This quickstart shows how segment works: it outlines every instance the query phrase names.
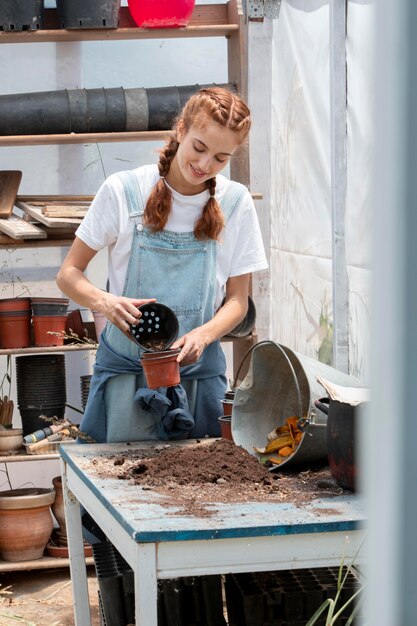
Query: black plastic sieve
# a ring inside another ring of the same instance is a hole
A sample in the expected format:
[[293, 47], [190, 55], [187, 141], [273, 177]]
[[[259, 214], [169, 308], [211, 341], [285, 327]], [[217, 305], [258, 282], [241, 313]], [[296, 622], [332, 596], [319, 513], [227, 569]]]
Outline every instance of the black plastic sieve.
[[148, 303], [138, 308], [142, 315], [137, 324], [129, 326], [132, 336], [137, 344], [145, 351], [157, 352], [167, 350], [174, 342], [178, 338], [179, 326], [176, 314], [166, 305], [159, 303]]

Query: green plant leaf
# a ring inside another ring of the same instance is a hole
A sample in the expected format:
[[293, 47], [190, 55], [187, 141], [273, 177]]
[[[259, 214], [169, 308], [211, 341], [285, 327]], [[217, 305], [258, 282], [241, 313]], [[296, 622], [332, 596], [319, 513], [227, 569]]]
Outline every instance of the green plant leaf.
[[328, 607], [330, 612], [331, 605], [334, 604], [334, 600], [330, 598], [327, 598], [317, 610], [309, 620], [306, 625], [307, 626], [314, 626], [314, 625], [318, 619], [326, 609]]

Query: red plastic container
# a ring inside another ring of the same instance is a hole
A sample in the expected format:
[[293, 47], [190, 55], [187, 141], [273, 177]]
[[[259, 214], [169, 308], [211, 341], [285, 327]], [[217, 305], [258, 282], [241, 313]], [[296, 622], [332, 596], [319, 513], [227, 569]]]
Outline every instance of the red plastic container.
[[195, 4], [195, 0], [128, 0], [128, 6], [133, 19], [138, 26], [142, 28], [170, 28], [183, 27], [187, 25], [191, 17]]
[[225, 415], [218, 418], [218, 420], [220, 425], [221, 433], [222, 438], [223, 438], [234, 441], [233, 440], [231, 429], [231, 416]]
[[[62, 315], [60, 316], [33, 316], [34, 337], [35, 345], [40, 347], [49, 346], [60, 346], [64, 345], [64, 336], [66, 325], [67, 315]], [[51, 334], [49, 333], [61, 333], [59, 334]]]
[[10, 315], [0, 315], [0, 347], [4, 349], [21, 348], [29, 347], [31, 345], [30, 330], [30, 316], [29, 312], [23, 313], [16, 312], [15, 314], [11, 313]]
[[147, 385], [149, 389], [156, 389], [160, 387], [170, 387], [180, 384], [180, 375], [179, 364], [176, 360], [180, 350], [169, 350], [155, 353], [148, 353], [144, 352], [141, 359], [141, 363], [143, 367]]

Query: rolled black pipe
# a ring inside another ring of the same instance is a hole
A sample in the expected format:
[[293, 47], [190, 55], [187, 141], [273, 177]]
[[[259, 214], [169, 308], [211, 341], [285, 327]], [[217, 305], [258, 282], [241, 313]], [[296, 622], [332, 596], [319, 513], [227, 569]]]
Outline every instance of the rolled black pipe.
[[70, 133], [70, 121], [68, 97], [66, 90], [53, 91], [6, 95], [0, 96], [0, 135], [8, 135], [47, 134]]
[[104, 93], [106, 101], [106, 105], [108, 125], [107, 132], [122, 132], [126, 130], [126, 122], [127, 118], [126, 113], [126, 102], [124, 89], [120, 87], [121, 88], [113, 88], [105, 89]]
[[[0, 95], [0, 135], [27, 135], [102, 132], [114, 132], [156, 130], [169, 130], [182, 107], [189, 97], [200, 89], [199, 85], [178, 87], [167, 87], [147, 89], [126, 89], [120, 88], [108, 89], [64, 90], [18, 94]], [[221, 85], [234, 90], [234, 85]]]
[[101, 89], [92, 89], [86, 90], [87, 96], [87, 113], [89, 124], [89, 132], [95, 133], [96, 132], [107, 132], [108, 128], [108, 123], [106, 105], [105, 91], [102, 87]]
[[87, 90], [81, 89], [77, 90], [68, 90], [67, 93], [69, 102], [70, 116], [70, 132], [79, 133], [86, 133], [90, 132], [90, 125], [87, 110]]

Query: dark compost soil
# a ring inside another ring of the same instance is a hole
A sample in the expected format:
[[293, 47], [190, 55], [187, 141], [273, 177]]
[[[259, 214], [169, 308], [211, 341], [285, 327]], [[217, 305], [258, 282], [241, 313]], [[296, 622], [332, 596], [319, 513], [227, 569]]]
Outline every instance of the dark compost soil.
[[245, 450], [226, 439], [206, 440], [182, 447], [158, 444], [150, 448], [141, 450], [137, 449], [104, 457], [97, 456], [93, 461], [97, 474], [101, 477], [110, 477], [125, 480], [162, 495], [169, 496], [173, 504], [180, 504], [183, 511], [198, 515], [207, 515], [211, 513], [204, 506], [209, 503], [235, 503], [251, 501], [266, 502], [290, 502], [297, 506], [317, 498], [330, 498], [345, 493], [332, 478], [328, 466], [302, 468], [270, 472]]

